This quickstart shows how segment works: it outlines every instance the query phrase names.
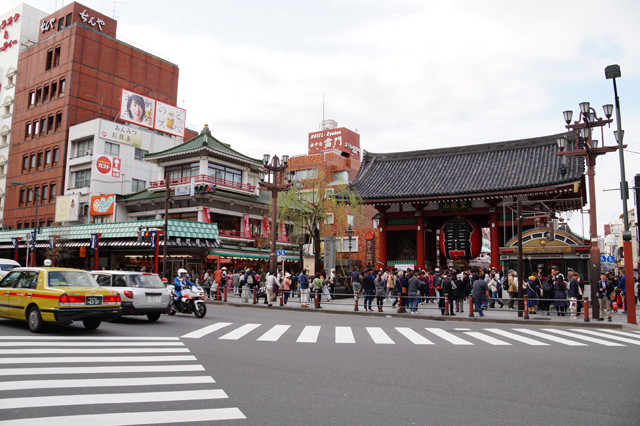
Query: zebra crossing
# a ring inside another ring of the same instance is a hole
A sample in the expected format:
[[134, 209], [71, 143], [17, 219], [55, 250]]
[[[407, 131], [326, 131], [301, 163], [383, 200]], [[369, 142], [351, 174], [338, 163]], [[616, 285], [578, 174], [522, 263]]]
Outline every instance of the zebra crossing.
[[[100, 337], [22, 336], [0, 336], [0, 426], [26, 425], [77, 426], [89, 424], [100, 426], [166, 424], [168, 419], [175, 419], [175, 423], [208, 422], [247, 418], [237, 407], [226, 407], [229, 396], [216, 383], [178, 337]], [[186, 410], [179, 407], [187, 401], [192, 409]], [[135, 411], [123, 410], [123, 404]], [[73, 415], [59, 415], [71, 410]]]
[[235, 341], [246, 339], [262, 342], [277, 342], [288, 333], [293, 335], [296, 343], [318, 343], [321, 338], [324, 342], [328, 339], [336, 344], [372, 343], [378, 345], [394, 345], [408, 342], [415, 345], [437, 345], [472, 346], [476, 345], [507, 346], [522, 344], [529, 346], [548, 346], [556, 344], [570, 347], [599, 346], [615, 347], [640, 345], [640, 333], [614, 330], [580, 328], [562, 329], [545, 327], [538, 329], [515, 327], [507, 330], [498, 328], [484, 328], [480, 331], [474, 331], [469, 328], [457, 328], [449, 329], [429, 327], [422, 328], [392, 327], [385, 329], [381, 327], [357, 327], [341, 326], [331, 327], [311, 325], [295, 326], [288, 324], [279, 324], [271, 326], [256, 323], [238, 324], [219, 322], [183, 335], [181, 339], [199, 339], [204, 337], [222, 340]]

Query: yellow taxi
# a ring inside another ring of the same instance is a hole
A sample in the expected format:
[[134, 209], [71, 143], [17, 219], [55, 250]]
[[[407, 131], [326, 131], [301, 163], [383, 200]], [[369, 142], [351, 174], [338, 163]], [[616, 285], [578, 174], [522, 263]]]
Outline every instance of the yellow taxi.
[[99, 287], [93, 277], [87, 271], [65, 268], [37, 267], [20, 267], [12, 270], [0, 282], [0, 317], [23, 320], [27, 321], [30, 330], [35, 333], [42, 332], [47, 322], [69, 324], [74, 321], [83, 321], [84, 326], [89, 330], [97, 329], [102, 321], [117, 318], [121, 315], [121, 299], [116, 291]]

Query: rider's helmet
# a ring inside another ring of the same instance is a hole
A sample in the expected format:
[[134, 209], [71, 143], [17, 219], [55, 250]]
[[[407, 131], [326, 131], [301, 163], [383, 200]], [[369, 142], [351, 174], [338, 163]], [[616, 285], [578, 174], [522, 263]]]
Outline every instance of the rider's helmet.
[[44, 262], [44, 266], [46, 267], [50, 267], [52, 265], [52, 261], [48, 259], [45, 259]]
[[183, 274], [188, 274], [187, 270], [186, 270], [182, 268], [181, 267], [178, 271], [178, 275], [181, 277], [183, 277], [182, 273]]

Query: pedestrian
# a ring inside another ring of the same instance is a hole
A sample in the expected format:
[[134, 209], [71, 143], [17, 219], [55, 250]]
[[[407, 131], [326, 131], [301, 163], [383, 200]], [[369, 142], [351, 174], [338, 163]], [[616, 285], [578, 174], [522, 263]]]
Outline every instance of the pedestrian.
[[507, 291], [509, 295], [510, 299], [508, 303], [508, 309], [514, 309], [514, 303], [517, 297], [518, 293], [518, 282], [517, 273], [513, 270], [509, 270], [509, 276], [507, 280]]
[[303, 269], [298, 278], [299, 291], [301, 296], [301, 308], [309, 308], [309, 281], [308, 277], [306, 273], [306, 269]]
[[566, 286], [562, 274], [557, 274], [554, 285], [555, 292], [554, 297], [554, 306], [556, 309], [558, 316], [565, 316], [565, 312], [567, 304], [566, 301]]
[[405, 276], [405, 271], [400, 270], [398, 273], [398, 278], [396, 282], [396, 286], [398, 294], [399, 305], [398, 307], [400, 313], [406, 313], [407, 300], [408, 296], [408, 282]]
[[357, 266], [354, 266], [352, 271], [351, 274], [351, 285], [354, 295], [354, 301], [358, 301], [358, 296], [362, 288], [361, 285], [361, 276]]
[[364, 300], [364, 305], [365, 311], [372, 311], [371, 305], [374, 297], [375, 289], [375, 280], [372, 269], [365, 269], [365, 273], [361, 280], [362, 289], [365, 295]]
[[550, 274], [548, 277], [543, 277], [541, 272], [539, 271], [539, 277], [542, 282], [542, 298], [540, 304], [541, 315], [546, 314], [548, 317], [551, 313], [549, 312], [552, 301], [554, 298], [554, 284], [553, 275]]
[[290, 294], [291, 284], [290, 273], [286, 272], [282, 281], [283, 293], [283, 302], [284, 306], [287, 306], [288, 299]]
[[205, 295], [206, 300], [210, 300], [211, 294], [210, 295], [211, 285], [211, 278], [210, 271], [206, 271], [203, 277], [202, 287], [204, 291], [206, 296]]
[[455, 302], [456, 312], [464, 313], [464, 305], [465, 301], [468, 296], [469, 292], [469, 288], [464, 280], [464, 274], [460, 274], [460, 276], [454, 282], [456, 286], [456, 298]]
[[528, 305], [527, 307], [529, 314], [537, 314], [536, 309], [539, 296], [540, 286], [540, 281], [537, 277], [533, 275], [529, 277], [527, 284], [527, 289]]
[[445, 305], [446, 301], [444, 296], [448, 296], [449, 312], [451, 316], [455, 316], [455, 313], [453, 313], [455, 296], [456, 296], [455, 290], [456, 286], [451, 279], [451, 275], [447, 273], [441, 281], [442, 283], [442, 295], [440, 307], [441, 309], [441, 314], [444, 315], [446, 310]]
[[275, 299], [275, 295], [277, 291], [281, 284], [279, 282], [276, 276], [268, 272], [265, 277], [265, 285], [266, 297], [265, 302], [269, 307], [273, 306], [271, 302]]
[[626, 311], [628, 304], [627, 306], [628, 300], [627, 301], [626, 282], [626, 274], [620, 278], [620, 279], [616, 287], [618, 291], [618, 298], [619, 298], [622, 305], [623, 309], [621, 313], [626, 315], [627, 311]]
[[614, 288], [612, 282], [608, 279], [606, 274], [602, 272], [600, 280], [598, 283], [597, 295], [599, 302], [600, 309], [598, 321], [604, 321], [606, 314], [608, 322], [612, 322], [611, 314], [611, 296], [614, 292]]
[[232, 274], [231, 277], [233, 289], [233, 294], [237, 296], [239, 295], [240, 279], [240, 274], [239, 274], [237, 269], [235, 269]]
[[322, 274], [318, 272], [316, 272], [314, 279], [312, 283], [316, 304], [315, 308], [321, 308], [320, 301], [323, 283], [323, 278], [326, 279], [326, 274], [323, 272]]
[[487, 284], [488, 287], [490, 291], [491, 297], [489, 305], [489, 308], [494, 308], [496, 302], [503, 306], [503, 304], [497, 297], [498, 290], [497, 286], [498, 284], [495, 278], [495, 274], [490, 274], [490, 278]]
[[484, 316], [483, 310], [487, 308], [490, 298], [490, 292], [489, 287], [485, 279], [485, 275], [479, 275], [477, 280], [473, 282], [472, 298], [477, 312], [480, 317]]
[[378, 272], [378, 275], [375, 280], [375, 291], [376, 299], [378, 310], [378, 312], [383, 312], [383, 305], [386, 293], [387, 286], [383, 276], [382, 272]]
[[407, 295], [409, 299], [409, 305], [411, 314], [417, 314], [417, 308], [419, 300], [419, 292], [420, 286], [423, 282], [414, 274], [410, 274], [408, 281], [407, 288]]
[[575, 271], [571, 274], [573, 275], [569, 282], [569, 287], [568, 296], [570, 300], [571, 319], [578, 319], [577, 310], [578, 298], [580, 295], [579, 291], [578, 280], [579, 274]]
[[386, 293], [387, 297], [386, 297], [385, 301], [389, 301], [391, 297], [395, 296], [395, 282], [396, 278], [393, 272], [388, 272], [386, 278]]

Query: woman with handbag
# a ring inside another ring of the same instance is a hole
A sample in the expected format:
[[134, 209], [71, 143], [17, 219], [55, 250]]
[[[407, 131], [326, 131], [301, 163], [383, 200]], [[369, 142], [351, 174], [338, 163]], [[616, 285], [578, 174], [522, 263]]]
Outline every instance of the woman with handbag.
[[559, 274], [556, 279], [555, 282], [554, 306], [555, 306], [558, 316], [565, 316], [565, 311], [567, 306], [566, 297], [566, 286], [563, 277]]

